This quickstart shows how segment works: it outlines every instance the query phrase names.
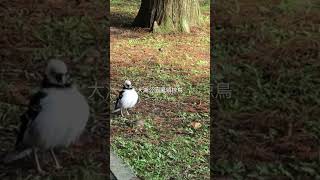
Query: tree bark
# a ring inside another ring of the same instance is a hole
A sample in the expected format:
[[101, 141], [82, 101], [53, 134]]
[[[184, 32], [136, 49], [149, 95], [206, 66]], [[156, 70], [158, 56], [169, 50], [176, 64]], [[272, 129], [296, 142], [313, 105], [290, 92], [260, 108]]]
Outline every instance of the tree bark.
[[186, 32], [190, 32], [190, 27], [196, 25], [200, 22], [200, 18], [201, 16], [199, 2], [198, 0], [142, 0], [141, 3], [140, 9], [133, 23], [133, 26], [146, 28], [150, 28], [150, 30], [158, 32], [170, 32], [175, 31]]

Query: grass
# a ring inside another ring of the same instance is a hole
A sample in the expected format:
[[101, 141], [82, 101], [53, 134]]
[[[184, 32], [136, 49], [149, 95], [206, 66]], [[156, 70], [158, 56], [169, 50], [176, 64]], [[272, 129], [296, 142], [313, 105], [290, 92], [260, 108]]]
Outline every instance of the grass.
[[112, 11], [111, 20], [113, 22], [115, 26], [126, 26], [130, 25], [133, 21], [135, 16], [139, 9], [140, 5], [140, 3], [139, 2], [135, 0], [131, 1], [127, 1], [125, 2], [121, 0], [111, 0], [110, 3], [112, 4], [110, 8], [111, 13]]
[[[136, 174], [142, 179], [209, 179], [209, 50], [209, 12], [208, 3], [203, 4], [202, 9], [204, 13], [204, 22], [202, 26], [192, 29], [191, 34], [163, 34], [151, 33], [137, 29], [121, 28], [126, 24], [132, 22], [139, 8], [139, 1], [127, 1], [111, 1], [111, 20], [115, 19], [111, 23], [111, 48], [111, 79], [112, 99], [116, 99], [117, 93], [125, 79], [130, 79], [135, 87], [139, 92], [139, 103], [129, 116], [125, 118], [114, 116], [111, 123], [112, 131], [111, 137], [112, 148], [125, 162], [129, 164]], [[168, 88], [172, 88], [176, 92], [167, 93]], [[196, 127], [194, 123], [199, 123], [201, 127]], [[149, 92], [144, 92], [144, 88], [148, 88]], [[139, 122], [143, 124], [141, 128]]]
[[77, 57], [81, 56], [84, 51], [91, 46], [95, 46], [97, 42], [95, 38], [97, 36], [90, 28], [92, 18], [88, 17], [65, 17], [63, 18], [49, 18], [45, 20], [43, 24], [35, 30], [33, 36], [39, 41], [45, 45], [45, 47], [38, 49], [34, 52], [34, 59], [48, 59], [48, 57], [58, 56], [67, 57]]
[[[316, 179], [320, 178], [318, 146], [320, 138], [318, 126], [319, 104], [319, 73], [318, 68], [319, 64], [316, 59], [319, 59], [319, 43], [312, 40], [319, 37], [317, 21], [314, 17], [318, 16], [319, 4], [315, 1], [302, 2], [293, 0], [275, 1], [269, 4], [252, 0], [244, 2], [239, 1], [239, 8], [236, 12], [230, 0], [216, 6], [216, 16], [221, 18], [216, 18], [215, 30], [214, 54], [212, 58], [216, 59], [217, 70], [214, 78], [216, 83], [223, 82], [229, 83], [232, 93], [231, 99], [216, 99], [220, 110], [219, 117], [216, 122], [218, 128], [214, 128], [216, 139], [214, 145], [217, 157], [213, 170], [216, 177], [227, 177], [235, 179], [246, 179], [250, 178], [259, 179], [273, 178], [282, 179]], [[244, 14], [251, 14], [247, 19], [238, 17], [248, 17]]]
[[[100, 82], [99, 87], [105, 81], [103, 72], [105, 68], [100, 60], [102, 47], [104, 39], [104, 32], [107, 22], [99, 12], [104, 12], [102, 1], [82, 3], [78, 6], [72, 2], [57, 2], [53, 4], [48, 1], [36, 4], [29, 4], [5, 1], [7, 9], [1, 9], [1, 19], [2, 23], [0, 32], [1, 36], [6, 38], [0, 40], [4, 47], [1, 51], [0, 72], [0, 128], [1, 140], [0, 157], [13, 150], [17, 130], [20, 123], [18, 118], [26, 110], [26, 106], [32, 93], [36, 92], [42, 78], [42, 74], [47, 60], [51, 58], [60, 58], [67, 63], [80, 90], [88, 98], [93, 91], [89, 87], [94, 85], [94, 80]], [[54, 170], [52, 162], [47, 153], [41, 153], [40, 162], [42, 166], [48, 173], [44, 176], [40, 176], [36, 171], [32, 158], [25, 158], [7, 165], [0, 164], [0, 179], [77, 179], [81, 180], [92, 179], [106, 179], [106, 170], [105, 153], [100, 149], [105, 146], [104, 138], [106, 133], [105, 128], [106, 119], [104, 115], [106, 109], [101, 108], [106, 104], [103, 99], [96, 97], [88, 100], [91, 108], [91, 114], [86, 131], [77, 144], [67, 149], [61, 149], [56, 153], [64, 168], [60, 171]], [[106, 91], [99, 89], [102, 93]]]
[[[132, 166], [137, 174], [145, 179], [168, 179], [176, 177], [187, 179], [191, 179], [199, 177], [206, 177], [208, 174], [208, 168], [204, 165], [208, 163], [206, 158], [209, 154], [208, 145], [208, 126], [196, 130], [189, 124], [194, 121], [204, 122], [208, 123], [208, 114], [201, 114], [178, 112], [177, 115], [181, 118], [180, 122], [181, 126], [176, 126], [175, 130], [167, 131], [154, 122], [154, 120], [160, 117], [147, 117], [140, 115], [134, 117], [135, 120], [144, 119], [144, 129], [145, 133], [141, 134], [140, 133], [131, 135], [132, 136], [124, 135], [115, 137], [113, 145], [119, 155], [124, 158], [125, 161]], [[113, 127], [120, 126], [126, 126], [127, 119], [121, 122], [121, 118], [114, 119]], [[170, 119], [162, 118], [157, 120], [166, 121], [169, 125]], [[182, 137], [180, 134], [187, 134]]]

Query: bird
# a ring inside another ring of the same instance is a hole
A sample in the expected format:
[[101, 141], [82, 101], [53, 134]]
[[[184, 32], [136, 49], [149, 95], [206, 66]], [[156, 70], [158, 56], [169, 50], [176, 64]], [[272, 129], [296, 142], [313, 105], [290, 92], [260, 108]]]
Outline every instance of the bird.
[[138, 94], [133, 87], [130, 80], [126, 80], [124, 83], [122, 90], [120, 91], [115, 103], [115, 107], [113, 113], [120, 111], [122, 116], [124, 116], [123, 113], [124, 110], [126, 110], [128, 116], [129, 114], [128, 109], [130, 109], [134, 107], [137, 103], [139, 98]]
[[54, 148], [67, 147], [78, 139], [85, 128], [90, 114], [90, 109], [86, 99], [79, 91], [73, 82], [67, 67], [63, 61], [58, 59], [52, 59], [48, 62], [40, 88], [31, 98], [27, 110], [20, 116], [21, 124], [16, 139], [15, 150], [13, 153], [9, 153], [4, 159], [5, 164], [22, 158], [32, 153], [36, 164], [37, 171], [42, 174], [46, 173], [41, 168], [37, 152], [40, 150], [43, 151], [49, 150], [55, 164], [56, 169], [60, 169], [62, 168], [54, 152]]

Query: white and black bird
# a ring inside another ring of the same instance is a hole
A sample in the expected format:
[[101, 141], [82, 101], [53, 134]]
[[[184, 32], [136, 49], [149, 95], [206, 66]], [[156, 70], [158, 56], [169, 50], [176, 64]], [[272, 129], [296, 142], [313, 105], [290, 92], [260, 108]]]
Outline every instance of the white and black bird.
[[85, 127], [89, 117], [89, 107], [85, 97], [83, 96], [73, 84], [66, 65], [63, 61], [57, 60], [50, 60], [47, 66], [40, 90], [32, 96], [27, 110], [21, 117], [21, 123], [16, 143], [15, 152], [8, 154], [3, 161], [8, 163], [22, 158], [27, 155], [33, 153], [34, 158], [38, 172], [40, 173], [44, 173], [40, 165], [37, 153], [38, 150], [49, 150], [52, 157], [55, 163], [56, 168], [60, 169], [61, 167], [54, 153], [54, 148], [62, 147], [66, 147], [75, 141], [81, 134]]
[[128, 116], [129, 114], [128, 109], [130, 109], [134, 107], [138, 101], [138, 95], [134, 88], [129, 80], [126, 80], [123, 86], [123, 88], [119, 93], [119, 95], [116, 101], [114, 111], [112, 112], [116, 112], [120, 111], [122, 116], [123, 116], [123, 111], [126, 110]]

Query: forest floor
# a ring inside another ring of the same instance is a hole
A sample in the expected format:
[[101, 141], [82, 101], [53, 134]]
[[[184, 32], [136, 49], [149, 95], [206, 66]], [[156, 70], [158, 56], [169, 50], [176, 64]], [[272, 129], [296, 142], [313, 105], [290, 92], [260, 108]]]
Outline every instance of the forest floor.
[[[16, 133], [20, 124], [19, 117], [25, 111], [30, 97], [39, 87], [47, 60], [53, 57], [63, 59], [68, 65], [75, 80], [81, 91], [86, 97], [90, 97], [94, 89], [89, 88], [98, 80], [100, 87], [105, 81], [105, 68], [102, 62], [102, 54], [106, 31], [105, 6], [102, 1], [89, 1], [78, 4], [74, 1], [46, 1], [38, 2], [31, 0], [15, 1], [9, 0], [2, 0], [0, 7], [0, 78], [0, 156], [3, 157], [14, 148]], [[23, 179], [75, 179], [79, 180], [100, 179], [106, 179], [106, 143], [105, 138], [107, 133], [106, 129], [107, 121], [105, 106], [106, 101], [95, 94], [92, 98], [88, 100], [91, 107], [91, 115], [86, 131], [79, 142], [70, 148], [58, 150], [57, 156], [64, 168], [60, 170], [55, 170], [53, 162], [48, 154], [41, 153], [40, 162], [43, 168], [48, 173], [44, 176], [40, 176], [36, 171], [35, 164], [33, 158], [25, 158], [10, 164], [0, 163], [0, 180]], [[107, 91], [99, 89], [103, 94]]]
[[304, 1], [294, 0], [274, 0], [268, 1], [246, 0], [238, 1], [219, 1], [214, 9], [214, 37], [213, 60], [216, 64], [217, 71], [213, 72], [216, 83], [224, 82], [228, 83], [232, 92], [230, 99], [218, 99], [218, 117], [213, 121], [214, 125], [213, 145], [215, 157], [213, 165], [215, 179], [320, 179], [320, 173], [320, 96], [319, 92], [320, 86], [319, 56], [320, 42], [320, 2], [315, 0]]
[[[209, 179], [209, 84], [210, 50], [209, 7], [208, 3], [202, 4], [203, 20], [202, 26], [192, 29], [191, 34], [153, 34], [144, 29], [134, 29], [129, 27], [137, 13], [140, 5], [140, 1], [111, 0], [111, 99], [114, 101], [125, 80], [129, 78], [138, 92], [141, 99], [130, 115], [123, 118], [118, 115], [112, 116], [111, 131], [112, 149], [130, 166], [141, 179]], [[169, 93], [171, 87], [175, 92]]]
[[[215, 125], [213, 146], [216, 162], [213, 167], [216, 179], [255, 179], [266, 177], [273, 179], [320, 179], [320, 152], [319, 91], [320, 87], [319, 54], [320, 45], [319, 41], [320, 5], [318, 1], [280, 0], [261, 1], [253, 0], [241, 1], [221, 1], [215, 8], [214, 47], [212, 60], [216, 62], [217, 71], [213, 73], [217, 83], [229, 83], [231, 91], [231, 99], [218, 99], [219, 117], [213, 121]], [[139, 1], [111, 0], [111, 97], [114, 101], [125, 79], [130, 79], [139, 92], [140, 102], [126, 119], [115, 115], [112, 120], [112, 147], [133, 169], [141, 179], [209, 179], [209, 33], [209, 4], [203, 4], [204, 22], [203, 27], [193, 28], [191, 34], [152, 34], [143, 29], [132, 29], [127, 27], [133, 20], [140, 5]], [[103, 86], [104, 79], [102, 58], [106, 23], [102, 1], [93, 1], [81, 2], [79, 6], [73, 1], [44, 1], [35, 5], [33, 0], [14, 1], [4, 0], [0, 6], [1, 29], [0, 34], [0, 157], [13, 148], [20, 115], [25, 109], [29, 97], [39, 84], [46, 59], [57, 56], [65, 60], [71, 69], [82, 92], [88, 97], [92, 94], [93, 90], [87, 87], [93, 86], [96, 80]], [[106, 121], [103, 99], [97, 97], [89, 101], [93, 112], [85, 135], [81, 141], [69, 150], [62, 150], [57, 155], [65, 169], [58, 171], [53, 169], [52, 161], [44, 153], [41, 159], [44, 169], [48, 172], [45, 179], [105, 179], [105, 152], [103, 152]], [[42, 179], [35, 171], [33, 159], [24, 159], [12, 164], [0, 164], [0, 179]], [[180, 88], [181, 92], [152, 92], [156, 87]], [[143, 92], [146, 87], [150, 92]]]

